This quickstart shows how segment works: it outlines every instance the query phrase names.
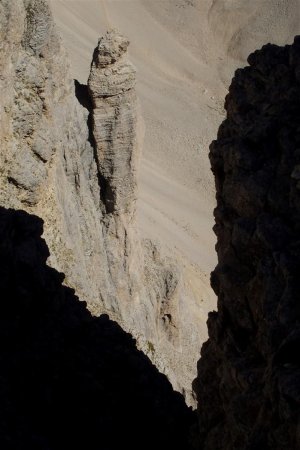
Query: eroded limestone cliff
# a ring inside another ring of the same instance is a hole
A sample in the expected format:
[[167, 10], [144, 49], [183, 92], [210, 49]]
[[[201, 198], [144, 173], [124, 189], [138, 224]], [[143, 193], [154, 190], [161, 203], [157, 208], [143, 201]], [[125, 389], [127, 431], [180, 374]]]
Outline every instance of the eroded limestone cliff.
[[[94, 52], [88, 89], [70, 78], [67, 56], [57, 33], [47, 0], [2, 0], [0, 6], [0, 78], [1, 106], [0, 127], [1, 141], [0, 164], [0, 204], [5, 207], [25, 210], [42, 218], [45, 224], [44, 234], [50, 249], [49, 264], [66, 275], [65, 283], [75, 289], [78, 296], [87, 302], [89, 310], [96, 315], [107, 312], [138, 339], [138, 343], [169, 377], [176, 388], [190, 393], [191, 369], [194, 365], [194, 354], [184, 350], [182, 342], [197, 342], [197, 332], [191, 337], [189, 327], [184, 327], [186, 315], [179, 315], [179, 302], [183, 304], [184, 288], [178, 271], [172, 262], [162, 258], [151, 242], [141, 244], [136, 224], [135, 203], [137, 192], [136, 174], [140, 149], [139, 117], [135, 89], [135, 71], [127, 59], [128, 40], [113, 30], [101, 39]], [[185, 340], [181, 339], [183, 329], [186, 336]]]
[[225, 449], [295, 449], [300, 447], [299, 423], [300, 417], [300, 373], [299, 358], [300, 330], [299, 325], [300, 219], [300, 39], [298, 36], [292, 46], [280, 47], [268, 44], [248, 57], [249, 67], [236, 71], [225, 105], [228, 116], [219, 129], [218, 138], [210, 147], [210, 158], [216, 182], [217, 204], [215, 211], [218, 264], [212, 275], [212, 285], [218, 297], [218, 312], [212, 312], [208, 319], [209, 340], [203, 345], [194, 387], [197, 392], [200, 436], [199, 448], [208, 450]]

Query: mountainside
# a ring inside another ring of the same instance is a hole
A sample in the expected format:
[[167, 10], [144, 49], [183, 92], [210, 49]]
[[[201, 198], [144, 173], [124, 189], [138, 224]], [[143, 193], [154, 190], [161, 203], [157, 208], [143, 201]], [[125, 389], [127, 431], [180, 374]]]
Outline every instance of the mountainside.
[[127, 60], [128, 40], [115, 30], [103, 36], [90, 56], [92, 63], [88, 86], [73, 81], [70, 76], [67, 55], [58, 36], [48, 3], [44, 0], [17, 0], [13, 2], [7, 0], [1, 3], [0, 15], [2, 48], [0, 61], [2, 108], [0, 122], [2, 146], [1, 150], [0, 195], [1, 205], [7, 208], [23, 209], [42, 218], [45, 223], [45, 237], [50, 249], [49, 264], [65, 274], [65, 283], [75, 289], [77, 295], [87, 302], [89, 310], [96, 315], [107, 312], [138, 340], [138, 344], [181, 392], [192, 402], [191, 382], [195, 374], [195, 365], [201, 333], [197, 321], [199, 314], [196, 293], [187, 294], [185, 282], [173, 261], [160, 255], [159, 249], [149, 241], [141, 241], [136, 219], [137, 173], [142, 142], [142, 125], [135, 89], [136, 79], [134, 67]]
[[245, 64], [248, 56], [252, 52], [263, 45], [269, 42], [279, 45], [283, 45], [292, 42], [294, 36], [300, 32], [300, 0], [253, 0], [250, 2], [243, 0], [213, 0], [209, 9], [208, 16], [208, 23], [214, 45], [215, 51], [210, 55], [216, 66], [220, 77], [227, 87], [232, 77], [232, 72], [238, 67]]
[[208, 157], [208, 148], [224, 116], [223, 101], [235, 68], [245, 66], [248, 54], [269, 41], [281, 45], [292, 42], [293, 36], [300, 33], [300, 0], [294, 0], [121, 0], [49, 0], [66, 48], [70, 56], [72, 77], [85, 84], [89, 76], [91, 55], [99, 36], [104, 35], [107, 29], [116, 28], [130, 40], [129, 56], [136, 69], [136, 88], [145, 126], [140, 122], [138, 136], [145, 134], [138, 179], [137, 226], [142, 237], [152, 240], [161, 255], [167, 255], [175, 266], [181, 286], [178, 315], [181, 319], [177, 329], [181, 335], [176, 350], [182, 354], [172, 366], [185, 367], [194, 379], [199, 345], [207, 339], [206, 321], [208, 312], [216, 308], [217, 301], [209, 282], [210, 272], [216, 264], [215, 239], [212, 229], [214, 222], [212, 211], [215, 206], [214, 184]]
[[179, 257], [185, 279], [192, 279], [192, 287], [203, 292], [202, 315], [216, 306], [216, 299], [209, 287], [209, 275], [216, 262], [215, 247], [215, 237], [213, 233], [214, 183], [208, 160], [208, 148], [224, 116], [223, 101], [235, 69], [246, 64], [247, 55], [268, 42], [283, 45], [292, 42], [294, 35], [300, 34], [300, 0], [121, 0], [50, 0], [55, 18], [70, 56], [72, 76], [84, 84], [89, 76], [90, 56], [97, 38], [111, 28], [116, 28], [128, 37], [131, 43], [129, 48], [130, 58], [137, 70], [137, 91], [140, 101], [145, 124], [145, 135], [139, 181], [139, 196], [137, 205], [140, 233], [144, 236], [159, 243], [173, 259]]
[[200, 436], [199, 448], [207, 450], [226, 449], [295, 449], [300, 447], [299, 427], [300, 413], [299, 318], [299, 292], [300, 248], [299, 243], [300, 189], [300, 37], [296, 37], [293, 46], [280, 47], [268, 44], [248, 57], [249, 66], [236, 72], [225, 103], [227, 117], [219, 129], [218, 138], [210, 147], [210, 158], [216, 182], [217, 204], [215, 211], [218, 264], [210, 279], [218, 298], [218, 312], [210, 313], [208, 322], [209, 340], [203, 345], [198, 367], [198, 377], [193, 386], [197, 393]]
[[[195, 355], [206, 333], [203, 327], [211, 295], [201, 266], [205, 259], [205, 246], [194, 252], [198, 237], [180, 242], [182, 253], [172, 248], [171, 259], [141, 232], [137, 216], [138, 172], [144, 129], [137, 93], [136, 68], [128, 61], [128, 39], [114, 28], [103, 34], [91, 55], [87, 85], [71, 78], [67, 55], [56, 30], [47, 0], [2, 0], [0, 4], [0, 139], [0, 295], [2, 311], [0, 319], [0, 447], [11, 450], [85, 448], [177, 448], [188, 450], [190, 445], [203, 450], [263, 449], [274, 450], [300, 448], [299, 284], [300, 254], [300, 37], [284, 47], [268, 44], [248, 57], [249, 66], [236, 71], [225, 102], [226, 117], [210, 150], [210, 161], [215, 180], [217, 205], [214, 211], [218, 262], [210, 280], [218, 300], [218, 310], [208, 314], [209, 340], [203, 345], [193, 386], [198, 405], [198, 424], [177, 388], [191, 405]], [[298, 26], [292, 10], [297, 10], [298, 1], [257, 2], [177, 0], [176, 26], [180, 32], [176, 44], [170, 36], [170, 19], [157, 19], [158, 7], [141, 2], [113, 2], [112, 10], [130, 13], [147, 11], [155, 25], [157, 45], [162, 33], [168, 43], [163, 74], [171, 74], [179, 59], [176, 51], [192, 40], [184, 61], [194, 62], [184, 76], [183, 92], [189, 83], [200, 86], [191, 74], [198, 67], [203, 77], [211, 62], [218, 83], [227, 79], [227, 71], [244, 55], [245, 43], [257, 44], [264, 34], [266, 13], [270, 10], [267, 31], [285, 41]], [[197, 216], [194, 196], [189, 197], [187, 189], [154, 168], [149, 191], [159, 196], [164, 185], [166, 215], [177, 206], [176, 199]], [[205, 12], [205, 30], [220, 49], [214, 57], [197, 60], [199, 50], [193, 20], [186, 34], [180, 18], [191, 18], [198, 11]], [[219, 97], [210, 96], [213, 83], [193, 100], [192, 105], [209, 93], [210, 100], [201, 111], [212, 108], [220, 118]], [[224, 35], [215, 28], [223, 16], [225, 25], [232, 24]], [[171, 226], [174, 216], [167, 223], [165, 235], [179, 236]], [[207, 211], [201, 217], [204, 233], [208, 226]], [[162, 9], [169, 12], [173, 2], [166, 0]], [[229, 58], [222, 69], [221, 53]], [[172, 133], [161, 144], [175, 140]], [[250, 39], [252, 27], [260, 32]], [[178, 72], [169, 80], [181, 79]], [[281, 27], [274, 24], [281, 15]], [[181, 168], [185, 177], [188, 163]]]

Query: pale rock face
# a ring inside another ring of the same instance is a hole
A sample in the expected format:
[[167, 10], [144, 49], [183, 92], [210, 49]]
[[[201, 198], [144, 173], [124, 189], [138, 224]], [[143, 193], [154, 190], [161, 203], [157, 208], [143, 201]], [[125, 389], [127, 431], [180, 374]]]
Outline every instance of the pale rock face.
[[97, 171], [92, 148], [88, 141], [89, 131], [86, 123], [87, 113], [80, 105], [74, 96], [74, 84], [69, 76], [67, 56], [56, 33], [48, 5], [46, 1], [25, 1], [18, 0], [13, 2], [8, 1], [2, 5], [1, 16], [2, 31], [1, 88], [2, 97], [1, 126], [2, 147], [1, 152], [0, 198], [3, 206], [25, 209], [42, 217], [45, 222], [45, 236], [51, 250], [51, 264], [65, 273], [67, 282], [88, 300], [90, 304], [100, 305], [103, 301], [101, 297], [100, 290], [108, 304], [112, 304], [114, 297], [111, 290], [100, 221], [101, 213], [99, 206], [99, 188], [97, 178]]
[[108, 214], [119, 212], [129, 213], [134, 211], [136, 195], [137, 134], [137, 104], [136, 93], [134, 88], [136, 80], [134, 67], [127, 61], [126, 54], [129, 41], [113, 30], [100, 39], [94, 53], [90, 76], [88, 81], [88, 85], [93, 105], [93, 132], [95, 141], [98, 170], [101, 175], [102, 198]]
[[[136, 173], [139, 159], [138, 128], [139, 117], [135, 89], [135, 70], [127, 60], [128, 41], [115, 31], [108, 32], [99, 42], [94, 54], [89, 81], [89, 90], [92, 101], [93, 140], [88, 125], [89, 111], [79, 103], [75, 95], [74, 84], [69, 75], [68, 58], [59, 38], [46, 0], [2, 0], [0, 6], [0, 90], [1, 94], [0, 117], [1, 148], [0, 155], [0, 205], [9, 208], [19, 208], [35, 214], [45, 220], [44, 235], [51, 254], [48, 263], [66, 275], [65, 283], [73, 288], [81, 299], [86, 301], [91, 312], [97, 315], [106, 312], [137, 338], [138, 344], [170, 379], [174, 387], [190, 395], [194, 364], [183, 339], [184, 332], [190, 344], [190, 330], [180, 331], [186, 321], [184, 304], [185, 294], [181, 276], [170, 261], [161, 258], [159, 251], [150, 242], [141, 244], [136, 225], [135, 204], [137, 193]], [[196, 333], [192, 345], [197, 349], [198, 343]]]

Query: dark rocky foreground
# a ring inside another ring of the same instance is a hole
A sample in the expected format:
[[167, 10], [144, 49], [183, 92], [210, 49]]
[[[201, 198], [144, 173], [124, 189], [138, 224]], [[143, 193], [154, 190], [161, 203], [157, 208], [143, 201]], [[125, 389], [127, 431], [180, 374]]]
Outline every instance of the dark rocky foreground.
[[193, 417], [191, 410], [187, 408], [180, 394], [175, 393], [164, 375], [160, 374], [145, 355], [135, 347], [135, 341], [107, 316], [93, 317], [86, 308], [85, 302], [80, 302], [72, 290], [62, 285], [64, 275], [45, 265], [49, 253], [46, 243], [41, 237], [43, 230], [42, 220], [25, 212], [0, 208], [0, 287], [1, 297], [0, 338], [0, 449], [7, 450], [109, 449], [174, 448], [188, 449], [188, 430]]
[[218, 264], [211, 278], [213, 288], [218, 296], [218, 312], [211, 313], [208, 321], [209, 339], [203, 347], [198, 365], [198, 377], [193, 386], [197, 393], [200, 434], [199, 448], [208, 450], [227, 449], [300, 449], [300, 313], [299, 283], [300, 271], [300, 37], [296, 37], [293, 45], [282, 48], [268, 44], [248, 57], [249, 66], [236, 72], [226, 102], [227, 118], [220, 127], [217, 140], [210, 146], [210, 158], [216, 182], [217, 206], [215, 210]]

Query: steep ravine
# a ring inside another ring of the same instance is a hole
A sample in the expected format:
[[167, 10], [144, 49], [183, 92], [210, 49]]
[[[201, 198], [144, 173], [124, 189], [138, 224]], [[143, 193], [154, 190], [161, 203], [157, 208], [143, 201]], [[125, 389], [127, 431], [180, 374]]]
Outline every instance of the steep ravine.
[[211, 312], [208, 320], [209, 340], [203, 345], [198, 367], [198, 376], [193, 385], [197, 394], [200, 438], [198, 448], [203, 450], [232, 449], [267, 449], [271, 450], [296, 449], [300, 447], [300, 367], [299, 363], [300, 329], [299, 277], [300, 267], [300, 37], [296, 37], [293, 46], [280, 47], [268, 44], [248, 57], [249, 66], [236, 72], [225, 103], [227, 117], [219, 129], [217, 140], [210, 146], [210, 158], [216, 182], [217, 204], [215, 211], [218, 264], [211, 277], [212, 285], [218, 297], [218, 312]]
[[[210, 313], [208, 321], [209, 340], [203, 345], [194, 387], [198, 403], [198, 426], [192, 425], [194, 415], [168, 381], [136, 346], [135, 342], [126, 331], [131, 330], [177, 388], [183, 389], [187, 384], [189, 366], [184, 364], [189, 349], [181, 347], [182, 324], [178, 306], [182, 288], [176, 268], [161, 259], [158, 250], [150, 243], [143, 249], [135, 226], [136, 170], [138, 164], [137, 115], [134, 71], [126, 56], [128, 41], [115, 30], [101, 38], [94, 52], [88, 88], [76, 84], [76, 92], [68, 71], [68, 60], [55, 29], [47, 2], [42, 0], [2, 0], [0, 4], [0, 78], [1, 106], [0, 125], [1, 141], [0, 164], [0, 286], [2, 311], [0, 321], [0, 447], [6, 449], [67, 449], [172, 448], [189, 449], [189, 439], [200, 450], [242, 449], [293, 450], [300, 447], [299, 285], [300, 255], [300, 37], [289, 47], [269, 45], [249, 56], [249, 66], [236, 72], [225, 105], [227, 116], [210, 148], [210, 159], [216, 183], [217, 205], [215, 211], [218, 263], [210, 281], [218, 297], [218, 311]], [[92, 102], [82, 100], [81, 94], [89, 90]]]

